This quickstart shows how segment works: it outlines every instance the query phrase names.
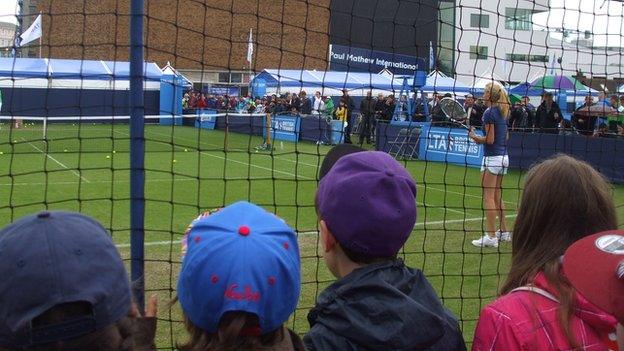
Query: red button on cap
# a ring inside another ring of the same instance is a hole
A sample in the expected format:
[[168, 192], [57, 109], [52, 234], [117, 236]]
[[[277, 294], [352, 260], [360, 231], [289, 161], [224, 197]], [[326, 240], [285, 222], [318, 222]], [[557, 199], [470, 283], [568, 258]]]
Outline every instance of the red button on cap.
[[250, 230], [249, 227], [245, 226], [240, 226], [238, 232], [240, 235], [244, 236], [248, 236], [250, 234]]

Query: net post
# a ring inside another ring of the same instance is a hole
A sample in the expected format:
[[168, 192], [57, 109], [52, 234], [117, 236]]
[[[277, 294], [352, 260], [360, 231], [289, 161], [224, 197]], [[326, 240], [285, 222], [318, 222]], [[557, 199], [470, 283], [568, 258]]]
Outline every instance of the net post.
[[144, 308], [144, 288], [145, 284], [144, 273], [144, 211], [145, 207], [144, 186], [145, 177], [144, 166], [144, 94], [143, 87], [144, 75], [143, 30], [144, 0], [131, 0], [130, 36], [130, 102], [130, 185], [131, 189], [130, 214], [131, 230], [130, 234], [131, 248], [131, 279], [133, 283], [133, 290], [134, 300], [142, 312]]

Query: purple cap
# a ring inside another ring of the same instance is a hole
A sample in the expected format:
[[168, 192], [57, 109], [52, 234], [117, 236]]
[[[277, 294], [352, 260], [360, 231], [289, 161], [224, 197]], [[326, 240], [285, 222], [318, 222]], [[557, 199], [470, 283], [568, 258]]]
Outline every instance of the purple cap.
[[389, 257], [397, 254], [408, 238], [416, 222], [416, 184], [408, 171], [386, 152], [368, 151], [351, 154], [341, 157], [320, 182], [317, 195], [317, 204], [320, 218], [325, 221], [329, 229], [341, 246], [351, 251], [373, 258]]

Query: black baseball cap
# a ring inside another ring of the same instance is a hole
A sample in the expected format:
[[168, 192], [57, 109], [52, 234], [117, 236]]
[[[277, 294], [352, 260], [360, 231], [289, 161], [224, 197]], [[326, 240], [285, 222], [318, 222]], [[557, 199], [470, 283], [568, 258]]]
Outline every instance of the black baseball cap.
[[331, 169], [338, 160], [344, 156], [354, 153], [361, 152], [366, 150], [358, 146], [351, 144], [340, 144], [333, 147], [326, 155], [321, 165], [319, 172], [319, 180], [323, 178]]

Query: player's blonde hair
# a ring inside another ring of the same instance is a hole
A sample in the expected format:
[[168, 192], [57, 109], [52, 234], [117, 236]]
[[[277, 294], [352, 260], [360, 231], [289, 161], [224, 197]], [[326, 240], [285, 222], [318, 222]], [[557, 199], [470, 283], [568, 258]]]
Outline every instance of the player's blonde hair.
[[510, 103], [509, 97], [507, 92], [504, 87], [499, 84], [495, 82], [489, 82], [485, 87], [484, 93], [484, 97], [489, 94], [489, 99], [485, 99], [491, 103], [491, 106], [498, 106], [501, 111], [502, 116], [507, 119], [509, 115]]

